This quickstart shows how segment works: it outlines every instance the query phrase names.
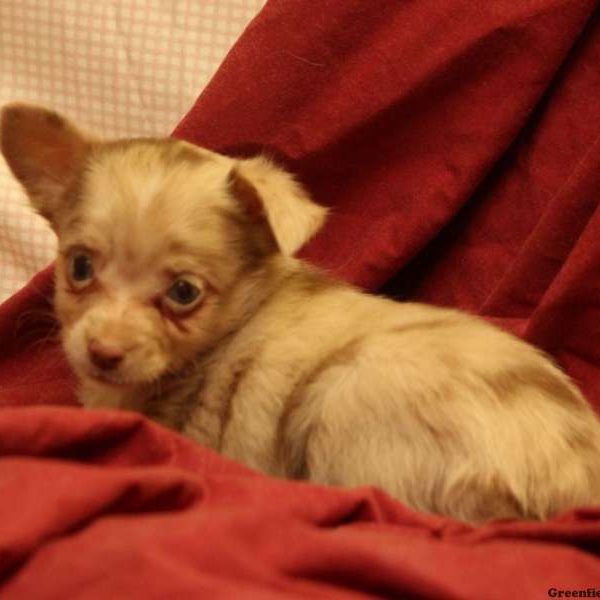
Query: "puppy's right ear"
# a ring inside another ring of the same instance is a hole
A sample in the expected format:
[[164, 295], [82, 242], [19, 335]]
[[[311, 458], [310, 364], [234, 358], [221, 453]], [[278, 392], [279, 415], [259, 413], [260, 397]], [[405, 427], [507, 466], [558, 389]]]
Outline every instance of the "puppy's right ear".
[[92, 140], [81, 133], [63, 117], [52, 111], [39, 107], [22, 104], [10, 104], [2, 110], [0, 121], [0, 148], [12, 172], [25, 189], [34, 208], [54, 226], [62, 207], [65, 191], [69, 188], [84, 165], [92, 145]]

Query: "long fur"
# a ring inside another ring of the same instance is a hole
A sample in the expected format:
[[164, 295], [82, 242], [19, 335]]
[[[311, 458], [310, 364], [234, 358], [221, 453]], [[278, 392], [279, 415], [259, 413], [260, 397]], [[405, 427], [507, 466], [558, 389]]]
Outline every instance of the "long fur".
[[[25, 105], [10, 105], [2, 115], [2, 152], [29, 195], [33, 206], [50, 221], [59, 238], [55, 303], [65, 351], [80, 380], [80, 400], [85, 406], [138, 410], [245, 464], [269, 474], [343, 486], [375, 484], [412, 507], [476, 523], [499, 518], [546, 518], [575, 506], [597, 503], [600, 489], [600, 428], [596, 415], [568, 377], [537, 349], [477, 318], [458, 311], [390, 300], [365, 294], [291, 257], [321, 226], [326, 214], [291, 177], [266, 159], [235, 160], [176, 140], [132, 140], [106, 143], [91, 139], [54, 112]], [[164, 296], [174, 280], [185, 275], [198, 284], [202, 299], [188, 314], [172, 313]], [[73, 256], [82, 251], [91, 257], [95, 275], [83, 286], [72, 280]], [[119, 366], [106, 368], [91, 356], [98, 346], [108, 356], [119, 355]]]

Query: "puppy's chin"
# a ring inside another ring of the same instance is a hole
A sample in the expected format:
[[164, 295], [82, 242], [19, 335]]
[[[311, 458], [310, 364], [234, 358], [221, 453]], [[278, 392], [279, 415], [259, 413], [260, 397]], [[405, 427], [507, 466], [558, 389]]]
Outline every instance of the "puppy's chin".
[[142, 411], [143, 403], [142, 399], [147, 395], [144, 390], [144, 387], [133, 384], [116, 384], [108, 381], [107, 379], [88, 375], [84, 373], [78, 373], [80, 391], [79, 399], [84, 408], [93, 409], [97, 408], [138, 411]]
[[73, 368], [78, 377], [80, 388], [84, 393], [79, 395], [85, 408], [109, 408], [122, 410], [143, 411], [143, 399], [149, 396], [155, 388], [152, 384], [159, 379], [138, 378], [134, 379], [118, 372], [104, 372], [91, 366], [84, 366], [72, 363]]

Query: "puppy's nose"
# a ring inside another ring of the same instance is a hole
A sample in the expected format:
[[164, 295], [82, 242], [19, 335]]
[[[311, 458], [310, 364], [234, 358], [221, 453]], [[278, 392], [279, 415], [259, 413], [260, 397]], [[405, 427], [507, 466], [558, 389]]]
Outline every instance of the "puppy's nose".
[[125, 355], [125, 353], [122, 349], [115, 346], [106, 345], [100, 342], [93, 341], [88, 344], [88, 350], [90, 361], [97, 367], [103, 370], [112, 370], [119, 366]]

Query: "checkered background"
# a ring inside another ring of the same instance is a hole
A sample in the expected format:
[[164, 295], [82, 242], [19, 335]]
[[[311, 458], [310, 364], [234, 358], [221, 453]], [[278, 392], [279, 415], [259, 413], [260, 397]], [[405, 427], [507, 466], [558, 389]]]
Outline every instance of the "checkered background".
[[[190, 107], [246, 25], [264, 4], [266, 0], [114, 0], [110, 2], [95, 0], [0, 0], [0, 104], [17, 100], [44, 104], [64, 113], [86, 128], [108, 137], [167, 135]], [[4, 162], [0, 158], [0, 301], [4, 300], [27, 282], [29, 278], [52, 260], [55, 248], [55, 237], [42, 220], [31, 212], [20, 189], [11, 177]]]

